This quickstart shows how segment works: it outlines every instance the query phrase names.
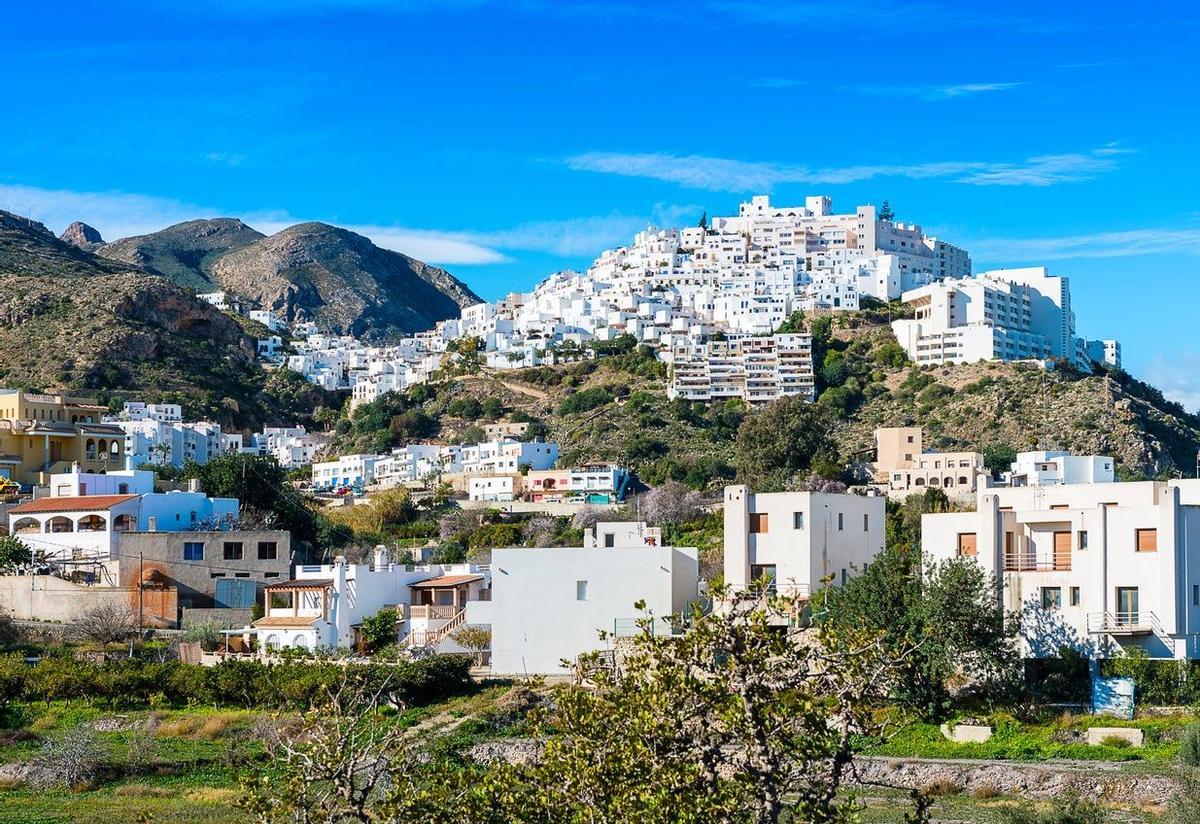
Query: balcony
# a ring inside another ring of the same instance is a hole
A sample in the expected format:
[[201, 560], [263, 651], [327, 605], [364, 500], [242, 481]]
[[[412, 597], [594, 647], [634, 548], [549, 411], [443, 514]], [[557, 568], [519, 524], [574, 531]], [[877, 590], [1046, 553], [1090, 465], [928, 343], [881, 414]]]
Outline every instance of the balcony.
[[454, 617], [459, 612], [460, 608], [452, 605], [412, 605], [409, 614], [412, 620], [448, 620]]
[[1069, 550], [1064, 551], [1060, 550], [1056, 551], [1051, 555], [1027, 550], [1020, 551], [1012, 550], [1005, 550], [1004, 555], [1003, 572], [1058, 572], [1071, 570], [1071, 556]]
[[1166, 635], [1155, 613], [1147, 610], [1128, 612], [1090, 612], [1087, 617], [1088, 634], [1104, 634], [1122, 636], [1133, 636], [1154, 634], [1162, 636]]

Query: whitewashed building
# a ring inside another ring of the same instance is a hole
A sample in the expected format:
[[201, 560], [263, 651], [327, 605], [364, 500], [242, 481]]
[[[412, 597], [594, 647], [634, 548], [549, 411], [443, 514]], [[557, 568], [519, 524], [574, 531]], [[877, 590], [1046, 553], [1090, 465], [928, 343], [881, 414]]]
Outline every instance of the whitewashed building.
[[1101, 483], [987, 489], [979, 492], [976, 511], [925, 515], [922, 519], [922, 546], [925, 556], [935, 561], [959, 557], [974, 559], [996, 578], [1005, 609], [1022, 615], [1023, 654], [1029, 657], [1055, 657], [1064, 646], [1094, 658], [1113, 657], [1129, 646], [1143, 649], [1153, 657], [1200, 658], [1200, 482], [1193, 480], [1165, 482]]
[[768, 582], [782, 594], [807, 597], [828, 583], [838, 586], [862, 570], [884, 549], [886, 501], [882, 496], [801, 492], [754, 493], [745, 485], [726, 487], [724, 498], [724, 580], [735, 591], [758, 581]]

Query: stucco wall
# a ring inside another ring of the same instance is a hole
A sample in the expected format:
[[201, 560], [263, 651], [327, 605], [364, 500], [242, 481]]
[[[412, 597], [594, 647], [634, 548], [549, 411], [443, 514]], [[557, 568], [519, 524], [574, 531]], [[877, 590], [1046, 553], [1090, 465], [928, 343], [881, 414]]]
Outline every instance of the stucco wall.
[[[139, 590], [122, 587], [90, 587], [73, 583], [53, 576], [0, 576], [0, 610], [13, 619], [71, 622], [76, 620], [89, 609], [105, 604], [124, 605], [137, 615], [139, 608]], [[176, 623], [177, 604], [175, 589], [146, 589], [140, 593], [140, 604], [144, 623], [148, 626], [174, 627]]]

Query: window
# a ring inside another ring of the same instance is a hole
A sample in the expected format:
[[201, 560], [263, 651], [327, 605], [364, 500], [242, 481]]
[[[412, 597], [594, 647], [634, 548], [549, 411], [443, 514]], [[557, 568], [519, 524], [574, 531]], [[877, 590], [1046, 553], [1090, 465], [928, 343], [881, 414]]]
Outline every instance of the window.
[[804, 512], [794, 512], [793, 515], [794, 528], [799, 530], [804, 528]]
[[1042, 587], [1041, 592], [1041, 604], [1044, 609], [1061, 609], [1061, 587]]
[[838, 531], [844, 531], [844, 513], [838, 513]]
[[242, 560], [244, 556], [243, 545], [241, 542], [224, 542], [223, 549], [223, 560]]
[[1069, 507], [1065, 504], [1056, 504], [1049, 507], [1050, 510], [1065, 510]]
[[278, 572], [267, 572], [263, 574], [264, 579], [274, 578], [278, 578], [279, 574]]
[[768, 515], [765, 513], [750, 513], [750, 531], [752, 534], [765, 533], [768, 531]]
[[1192, 602], [1193, 606], [1200, 606], [1200, 585], [1193, 584], [1192, 589]]
[[258, 560], [277, 560], [277, 542], [271, 541], [267, 542], [261, 540], [258, 544]]
[[235, 574], [235, 578], [250, 578], [250, 572], [239, 572]]
[[848, 573], [846, 568], [842, 568], [840, 571], [840, 581], [842, 586], [846, 585], [848, 578]]
[[750, 570], [750, 579], [751, 583], [763, 581], [767, 589], [772, 591], [776, 588], [777, 573], [777, 569], [775, 565], [751, 565]]
[[1081, 551], [1088, 549], [1088, 533], [1085, 529], [1078, 532], [1078, 549]]
[[1077, 585], [1070, 588], [1070, 606], [1079, 606], [1080, 602], [1080, 589]]
[[615, 546], [615, 534], [611, 533], [605, 533], [604, 538], [604, 545], [607, 549]]
[[222, 572], [221, 573], [211, 572], [210, 575], [210, 579], [216, 579], [225, 578], [226, 574]]
[[864, 512], [863, 517], [863, 531], [869, 531], [869, 514]]
[[576, 582], [576, 597], [577, 601], [588, 601], [588, 581], [584, 580], [580, 580]]
[[1135, 529], [1135, 548], [1137, 552], [1153, 552], [1157, 551], [1157, 530], [1154, 528]]
[[204, 556], [204, 544], [201, 542], [184, 542], [184, 560], [191, 561], [202, 561]]
[[958, 533], [958, 541], [957, 554], [961, 557], [971, 557], [977, 555], [977, 537], [976, 533]]

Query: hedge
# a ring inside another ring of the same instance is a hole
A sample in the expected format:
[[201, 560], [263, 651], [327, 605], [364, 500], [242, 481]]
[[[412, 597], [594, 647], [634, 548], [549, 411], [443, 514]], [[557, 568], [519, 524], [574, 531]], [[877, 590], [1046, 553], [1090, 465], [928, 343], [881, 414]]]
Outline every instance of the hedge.
[[396, 705], [411, 706], [430, 703], [465, 691], [469, 684], [470, 659], [462, 656], [441, 656], [393, 664], [269, 663], [246, 659], [227, 660], [211, 667], [175, 662], [148, 662], [135, 659], [95, 663], [62, 656], [44, 658], [32, 666], [21, 656], [0, 656], [0, 706], [21, 700], [26, 702], [85, 699], [123, 707], [162, 702], [171, 705], [210, 704], [222, 707], [307, 709], [327, 689], [335, 687], [345, 676]]

